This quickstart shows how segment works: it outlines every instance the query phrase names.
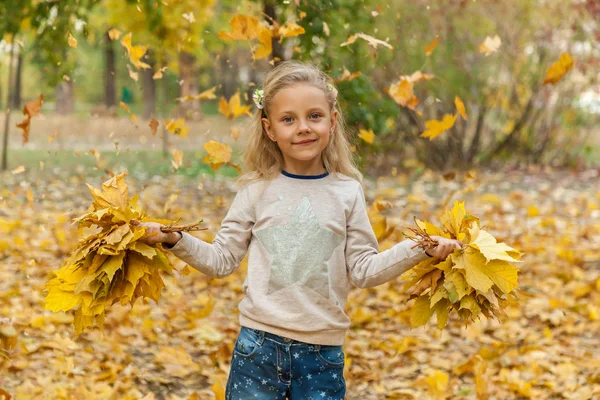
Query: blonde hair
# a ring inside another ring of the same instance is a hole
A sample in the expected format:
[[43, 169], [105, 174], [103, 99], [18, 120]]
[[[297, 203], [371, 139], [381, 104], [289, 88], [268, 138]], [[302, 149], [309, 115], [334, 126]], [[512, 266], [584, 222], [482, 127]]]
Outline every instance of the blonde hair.
[[275, 95], [281, 90], [287, 87], [298, 84], [308, 84], [323, 90], [332, 112], [337, 109], [336, 123], [327, 145], [321, 154], [322, 160], [326, 170], [330, 173], [340, 173], [362, 182], [362, 175], [356, 166], [350, 147], [349, 136], [344, 120], [343, 115], [336, 102], [335, 91], [328, 90], [327, 84], [333, 84], [328, 76], [313, 65], [297, 61], [286, 61], [279, 64], [267, 74], [262, 85], [263, 93], [262, 103], [263, 109], [257, 109], [250, 124], [250, 135], [243, 159], [246, 173], [237, 180], [240, 185], [259, 180], [275, 178], [283, 168], [284, 164], [283, 156], [277, 144], [268, 138], [262, 123], [262, 118], [268, 114], [268, 110]]

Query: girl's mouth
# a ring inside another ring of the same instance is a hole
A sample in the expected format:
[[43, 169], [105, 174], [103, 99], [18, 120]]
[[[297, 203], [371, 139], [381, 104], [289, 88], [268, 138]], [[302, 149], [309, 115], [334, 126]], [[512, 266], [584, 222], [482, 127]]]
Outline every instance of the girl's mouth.
[[313, 139], [315, 140], [307, 140], [295, 143], [297, 145], [308, 145], [317, 141], [317, 139]]

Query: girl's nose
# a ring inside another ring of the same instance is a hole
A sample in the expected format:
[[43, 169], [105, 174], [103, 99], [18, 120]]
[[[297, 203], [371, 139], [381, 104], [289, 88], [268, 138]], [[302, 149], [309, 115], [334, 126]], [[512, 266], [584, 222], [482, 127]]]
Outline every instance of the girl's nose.
[[311, 131], [306, 121], [304, 120], [300, 120], [299, 131], [302, 133]]

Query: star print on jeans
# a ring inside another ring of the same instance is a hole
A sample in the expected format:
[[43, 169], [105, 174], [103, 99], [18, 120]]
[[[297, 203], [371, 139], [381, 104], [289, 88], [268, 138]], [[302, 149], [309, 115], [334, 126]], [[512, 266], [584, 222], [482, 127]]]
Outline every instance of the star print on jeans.
[[308, 197], [304, 197], [298, 205], [294, 214], [286, 224], [262, 229], [256, 232], [256, 236], [271, 256], [272, 261], [268, 292], [268, 295], [299, 282], [305, 286], [314, 290], [325, 298], [329, 298], [329, 278], [327, 262], [331, 257], [335, 248], [341, 244], [343, 240], [342, 236], [320, 226]]

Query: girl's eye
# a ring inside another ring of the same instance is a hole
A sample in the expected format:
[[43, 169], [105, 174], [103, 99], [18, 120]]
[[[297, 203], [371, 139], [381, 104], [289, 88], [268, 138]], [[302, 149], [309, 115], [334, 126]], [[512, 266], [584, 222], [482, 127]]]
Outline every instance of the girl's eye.
[[290, 117], [284, 117], [283, 121], [287, 123], [288, 123], [292, 122], [292, 118]]

